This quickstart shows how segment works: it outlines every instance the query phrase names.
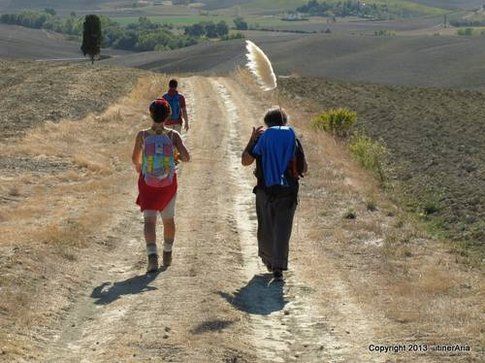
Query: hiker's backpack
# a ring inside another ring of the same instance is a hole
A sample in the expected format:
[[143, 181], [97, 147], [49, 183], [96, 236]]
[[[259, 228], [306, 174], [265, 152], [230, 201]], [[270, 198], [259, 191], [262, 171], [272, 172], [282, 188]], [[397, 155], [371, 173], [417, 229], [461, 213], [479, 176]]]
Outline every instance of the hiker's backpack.
[[294, 158], [290, 161], [289, 168], [289, 172], [292, 177], [298, 180], [300, 177], [304, 177], [303, 173], [304, 173], [305, 169], [306, 159], [303, 148], [299, 139], [295, 137], [296, 143], [296, 147], [295, 154]]
[[167, 93], [162, 97], [170, 104], [171, 110], [171, 120], [179, 120], [181, 115], [180, 100], [181, 96], [179, 93], [175, 93], [172, 97]]
[[175, 148], [172, 138], [173, 132], [171, 131], [161, 134], [151, 134], [143, 130], [142, 172], [145, 182], [148, 186], [160, 188], [171, 185], [176, 171], [176, 165], [174, 155]]

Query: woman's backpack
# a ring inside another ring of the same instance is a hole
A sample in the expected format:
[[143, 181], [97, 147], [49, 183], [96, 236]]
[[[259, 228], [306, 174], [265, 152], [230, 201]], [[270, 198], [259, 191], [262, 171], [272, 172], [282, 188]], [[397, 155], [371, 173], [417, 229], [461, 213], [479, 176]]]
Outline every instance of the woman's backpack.
[[160, 188], [168, 186], [172, 184], [176, 169], [175, 157], [174, 156], [175, 148], [172, 139], [173, 132], [171, 131], [165, 132], [161, 134], [150, 134], [144, 130], [143, 135], [142, 172], [145, 182], [148, 186]]

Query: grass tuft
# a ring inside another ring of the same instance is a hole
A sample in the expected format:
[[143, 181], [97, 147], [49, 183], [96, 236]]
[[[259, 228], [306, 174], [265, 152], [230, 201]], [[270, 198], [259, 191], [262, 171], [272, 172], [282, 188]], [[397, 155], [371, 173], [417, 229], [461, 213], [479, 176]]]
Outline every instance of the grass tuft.
[[344, 218], [349, 220], [353, 220], [357, 218], [357, 214], [353, 208], [349, 208], [346, 212], [345, 211]]
[[367, 210], [372, 212], [377, 211], [377, 204], [375, 200], [371, 199], [369, 200], [368, 200], [366, 204]]
[[357, 114], [349, 109], [343, 108], [335, 108], [324, 112], [314, 117], [312, 124], [315, 129], [319, 129], [330, 133], [336, 136], [341, 137], [346, 137], [350, 135], [352, 127], [353, 127], [357, 119]]
[[384, 145], [362, 134], [353, 135], [349, 144], [350, 151], [354, 158], [366, 169], [376, 174], [381, 182], [385, 182], [387, 178], [386, 179], [385, 167], [388, 153]]

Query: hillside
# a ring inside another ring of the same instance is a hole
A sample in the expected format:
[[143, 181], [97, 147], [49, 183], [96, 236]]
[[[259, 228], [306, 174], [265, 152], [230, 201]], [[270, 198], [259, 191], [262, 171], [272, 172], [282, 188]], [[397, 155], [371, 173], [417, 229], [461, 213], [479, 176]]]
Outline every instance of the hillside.
[[477, 9], [483, 4], [483, 0], [411, 0], [409, 1], [432, 7], [437, 7], [445, 9], [466, 9], [468, 10], [473, 9]]
[[57, 122], [63, 118], [79, 119], [92, 112], [99, 112], [103, 110], [121, 95], [126, 94], [134, 85], [140, 71], [126, 69], [122, 70], [86, 64], [82, 65], [52, 64], [0, 60], [0, 107], [2, 111], [0, 115], [0, 140], [6, 137], [18, 136], [46, 121]]
[[[203, 1], [208, 9], [215, 9], [226, 8], [235, 6], [239, 6], [243, 9], [250, 12], [263, 11], [271, 11], [294, 10], [300, 6], [308, 3], [308, 0], [245, 0], [241, 1], [231, 0], [208, 0]], [[426, 4], [426, 1], [395, 0], [386, 1], [380, 0], [370, 0], [366, 3], [375, 3], [388, 4], [390, 8], [411, 10], [427, 14], [434, 13], [437, 8], [441, 8], [441, 6], [437, 4], [433, 4], [433, 6], [428, 6], [431, 4]]]
[[[12, 1], [8, 0], [0, 0], [0, 12], [16, 11], [27, 9], [36, 9], [53, 8], [62, 13], [68, 14], [69, 11], [92, 11], [96, 10], [113, 11], [123, 8], [127, 11], [135, 2], [130, 2], [107, 0], [82, 0], [78, 1], [46, 0], [35, 0], [33, 1], [21, 0]], [[278, 12], [285, 10], [294, 10], [299, 6], [306, 4], [309, 0], [205, 0], [198, 3], [205, 4], [204, 8], [210, 10], [219, 10], [239, 7], [239, 9], [252, 14]], [[401, 9], [416, 12], [416, 14], [427, 15], [436, 14], [438, 9], [473, 9], [478, 8], [482, 4], [481, 0], [370, 0], [366, 3], [381, 3], [388, 4], [392, 9], [397, 10]], [[155, 2], [151, 1], [143, 1], [136, 7], [132, 7], [133, 11], [145, 7], [149, 7]]]
[[[416, 36], [407, 36], [385, 37], [317, 34], [313, 35], [291, 35], [281, 34], [277, 36], [260, 33], [250, 33], [249, 38], [254, 40], [267, 51], [275, 66], [277, 73], [281, 75], [295, 74], [353, 81], [428, 87], [484, 88], [485, 82], [485, 72], [483, 72], [483, 59], [485, 59], [485, 45], [480, 37]], [[200, 44], [192, 47], [162, 53], [150, 52], [125, 56], [105, 61], [109, 64], [124, 65], [165, 72], [177, 72], [188, 73], [193, 72], [218, 73], [231, 71], [235, 66], [245, 64], [244, 43], [241, 39], [235, 41]]]
[[77, 43], [65, 41], [61, 35], [50, 34], [41, 30], [31, 29], [25, 27], [10, 25], [0, 24], [0, 57], [5, 58], [28, 58], [32, 59], [47, 58], [78, 58], [83, 56]]
[[[206, 9], [219, 9], [237, 7], [250, 13], [270, 13], [293, 10], [300, 6], [308, 3], [308, 0], [244, 0], [240, 1], [230, 0], [206, 0], [201, 2], [206, 4]], [[370, 0], [365, 3], [371, 3], [384, 4], [388, 5], [391, 10], [397, 14], [401, 11], [407, 11], [419, 15], [428, 15], [439, 14], [442, 9], [456, 6], [463, 7], [467, 7], [477, 3], [477, 0], [460, 0], [452, 1], [447, 4], [447, 1], [419, 0]]]
[[[80, 50], [80, 43], [65, 40], [64, 35], [37, 29], [32, 29], [20, 26], [0, 24], [0, 58], [13, 59], [47, 60], [52, 59], [73, 59], [73, 61], [78, 61], [82, 60], [83, 56]], [[102, 49], [102, 56], [113, 56], [129, 54], [131, 52], [111, 49]]]
[[[311, 170], [302, 181], [291, 246], [290, 267], [283, 282], [273, 280], [257, 257], [256, 237], [257, 226], [252, 189], [255, 181], [251, 169], [240, 166], [240, 155], [253, 126], [260, 124], [265, 109], [275, 102], [270, 93], [262, 93], [244, 71], [227, 77], [177, 76], [187, 100], [192, 129], [182, 135], [192, 153], [192, 162], [179, 166], [177, 205], [177, 229], [173, 265], [154, 274], [145, 274], [146, 260], [143, 237], [143, 217], [135, 204], [137, 176], [131, 166], [131, 153], [136, 132], [151, 125], [147, 115], [147, 106], [169, 79], [166, 75], [117, 68], [63, 65], [53, 66], [42, 63], [20, 62], [2, 68], [12, 81], [9, 104], [17, 107], [0, 106], [12, 125], [22, 130], [31, 113], [23, 103], [30, 93], [45, 101], [43, 106], [28, 98], [28, 103], [45, 115], [55, 114], [73, 103], [79, 109], [56, 123], [40, 121], [15, 138], [0, 140], [0, 196], [0, 357], [7, 362], [130, 361], [223, 362], [345, 362], [399, 359], [412, 362], [479, 361], [483, 357], [481, 275], [476, 269], [465, 267], [448, 250], [448, 246], [431, 237], [379, 189], [375, 180], [351, 159], [344, 147], [325, 134], [314, 132], [308, 121], [311, 115], [304, 102], [295, 108], [296, 97], [282, 100], [304, 145]], [[427, 351], [377, 353], [367, 347], [388, 342], [425, 346]], [[451, 342], [469, 349], [456, 352], [440, 351], [435, 348]], [[336, 96], [343, 85], [327, 84]], [[100, 100], [107, 102], [113, 102], [106, 108], [96, 108]], [[353, 220], [345, 217], [351, 209], [357, 215]], [[368, 100], [380, 93], [371, 88]], [[26, 118], [14, 118], [19, 109]]]
[[17, 0], [13, 1], [9, 0], [0, 0], [0, 12], [14, 11], [26, 9], [41, 9], [50, 8], [68, 10], [79, 10], [89, 8], [94, 10], [104, 3], [116, 3], [116, 1], [108, 0], [38, 0]]
[[482, 131], [485, 127], [485, 94], [480, 92], [381, 86], [375, 85], [324, 81], [314, 78], [291, 78], [282, 80], [281, 84], [288, 97], [298, 99], [302, 97], [312, 100], [314, 112], [337, 107], [346, 107], [357, 112], [359, 129], [385, 145], [390, 152], [390, 168], [388, 176], [393, 182], [401, 203], [431, 222], [438, 234], [445, 231], [445, 235], [458, 243], [457, 250], [479, 265], [485, 254], [485, 177], [485, 135]]

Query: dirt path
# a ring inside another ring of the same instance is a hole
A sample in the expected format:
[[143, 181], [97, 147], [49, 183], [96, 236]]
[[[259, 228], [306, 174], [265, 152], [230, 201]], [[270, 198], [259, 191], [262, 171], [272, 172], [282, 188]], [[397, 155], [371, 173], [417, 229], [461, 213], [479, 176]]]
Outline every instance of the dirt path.
[[[50, 340], [41, 356], [44, 361], [124, 361], [143, 360], [182, 361], [259, 361], [285, 362], [293, 360], [314, 361], [328, 360], [343, 361], [359, 356], [348, 342], [343, 341], [333, 333], [311, 293], [312, 287], [301, 283], [296, 271], [289, 272], [284, 283], [273, 281], [258, 260], [255, 236], [256, 222], [251, 191], [253, 181], [250, 168], [239, 167], [239, 156], [249, 129], [256, 122], [243, 104], [250, 99], [231, 79], [193, 77], [184, 80], [183, 88], [188, 96], [193, 127], [186, 139], [193, 154], [193, 161], [181, 169], [177, 208], [177, 236], [173, 267], [156, 275], [144, 276], [145, 258], [141, 234], [143, 221], [132, 203], [135, 196], [134, 185], [128, 185], [129, 196], [124, 207], [116, 212], [110, 235], [114, 247], [109, 253], [85, 258], [79, 262], [88, 265], [86, 278], [89, 282], [75, 293], [75, 298], [58, 325], [42, 335]], [[358, 309], [350, 313], [359, 314]]]
[[[177, 199], [177, 232], [173, 266], [158, 274], [144, 275], [146, 260], [142, 235], [143, 221], [133, 202], [136, 195], [136, 176], [128, 174], [129, 155], [122, 143], [115, 149], [120, 155], [120, 174], [111, 175], [102, 165], [108, 161], [104, 156], [89, 164], [85, 159], [75, 159], [100, 174], [98, 184], [104, 191], [99, 202], [87, 202], [89, 190], [81, 179], [77, 200], [61, 200], [59, 205], [79, 203], [78, 209], [94, 212], [112, 202], [113, 213], [99, 213], [100, 233], [75, 254], [66, 249], [67, 260], [57, 272], [64, 271], [65, 275], [50, 278], [39, 291], [39, 302], [28, 305], [39, 313], [25, 323], [24, 330], [11, 323], [16, 328], [0, 338], [9, 341], [14, 333], [30, 355], [21, 355], [29, 361], [64, 362], [102, 362], [165, 361], [188, 362], [338, 362], [387, 361], [397, 355], [369, 353], [368, 344], [394, 344], [432, 340], [443, 336], [442, 321], [430, 315], [428, 302], [419, 305], [416, 292], [441, 304], [443, 313], [460, 302], [459, 295], [445, 295], [452, 284], [436, 285], [436, 279], [444, 277], [441, 270], [434, 271], [431, 279], [408, 284], [409, 277], [421, 272], [414, 266], [433, 265], [423, 260], [431, 256], [418, 249], [414, 252], [424, 259], [406, 265], [406, 260], [379, 247], [387, 234], [403, 232], [391, 226], [390, 208], [378, 198], [379, 211], [364, 211], [366, 186], [371, 183], [360, 170], [354, 170], [337, 148], [328, 147], [329, 141], [314, 133], [306, 133], [304, 142], [311, 149], [310, 164], [319, 166], [303, 183], [290, 252], [290, 269], [283, 282], [273, 281], [257, 257], [252, 168], [240, 167], [239, 157], [252, 126], [257, 125], [270, 101], [231, 78], [190, 77], [183, 80], [181, 87], [188, 98], [192, 129], [185, 137], [192, 154], [192, 162], [183, 165], [179, 173], [179, 191]], [[146, 110], [135, 101], [132, 105], [113, 109], [107, 120], [121, 120], [127, 131], [140, 123]], [[94, 117], [90, 122], [98, 127], [90, 136], [94, 141], [106, 128], [103, 118]], [[341, 216], [348, 206], [357, 205], [358, 220], [349, 222]], [[427, 356], [421, 355], [403, 356], [413, 361], [443, 361], [443, 355]], [[78, 124], [59, 129], [62, 134], [76, 134]], [[82, 226], [96, 225], [96, 214], [83, 222]], [[109, 183], [115, 176], [121, 180], [112, 191]], [[141, 100], [153, 95], [137, 90]], [[83, 141], [79, 153], [91, 144]], [[152, 93], [160, 81], [152, 80]], [[121, 139], [127, 144], [132, 135]], [[17, 270], [7, 267], [10, 274]], [[474, 302], [470, 296], [469, 309]]]

